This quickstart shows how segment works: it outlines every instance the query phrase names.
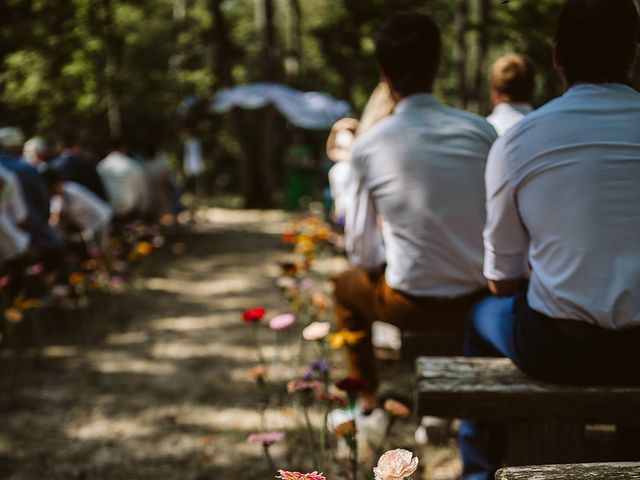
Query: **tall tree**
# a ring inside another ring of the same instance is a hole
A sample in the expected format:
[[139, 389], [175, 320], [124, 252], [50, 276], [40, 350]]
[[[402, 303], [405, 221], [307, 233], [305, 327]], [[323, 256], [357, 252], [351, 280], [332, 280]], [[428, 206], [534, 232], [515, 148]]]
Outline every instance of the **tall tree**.
[[484, 112], [487, 106], [486, 103], [487, 94], [486, 96], [487, 63], [487, 59], [489, 48], [489, 34], [491, 22], [491, 0], [479, 0], [479, 15], [477, 27], [478, 51], [476, 63], [474, 94], [477, 106], [479, 112]]
[[458, 86], [459, 103], [462, 108], [466, 108], [468, 104], [467, 75], [467, 63], [468, 59], [467, 52], [467, 44], [466, 39], [469, 26], [469, 5], [468, 0], [457, 0], [456, 28], [456, 59], [457, 65], [456, 67]]
[[122, 124], [121, 90], [120, 75], [121, 53], [121, 42], [117, 35], [115, 30], [114, 13], [114, 9], [112, 0], [100, 0], [100, 13], [102, 30], [102, 34], [104, 39], [105, 61], [104, 73], [105, 77], [107, 111], [109, 131], [112, 138], [121, 138], [123, 133]]

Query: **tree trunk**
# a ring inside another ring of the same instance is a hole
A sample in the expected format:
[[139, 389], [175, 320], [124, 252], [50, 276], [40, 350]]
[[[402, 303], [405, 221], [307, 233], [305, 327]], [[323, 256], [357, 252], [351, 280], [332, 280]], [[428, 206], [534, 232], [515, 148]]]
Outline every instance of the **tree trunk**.
[[456, 49], [457, 55], [456, 55], [458, 82], [459, 104], [461, 108], [466, 108], [468, 104], [467, 79], [467, 75], [466, 71], [467, 61], [466, 34], [468, 29], [469, 19], [469, 7], [468, 0], [458, 0], [458, 8], [456, 18]]
[[288, 50], [285, 62], [285, 68], [287, 83], [294, 86], [298, 87], [302, 69], [302, 13], [300, 4], [300, 0], [288, 0], [289, 14], [289, 21]]
[[111, 138], [121, 138], [123, 133], [122, 126], [120, 83], [120, 43], [115, 32], [113, 13], [113, 5], [112, 0], [102, 0], [102, 18], [103, 34], [105, 45], [105, 68], [106, 94], [107, 114], [109, 130]]
[[478, 112], [482, 114], [486, 113], [487, 103], [487, 85], [486, 81], [488, 72], [486, 62], [489, 46], [489, 35], [491, 20], [491, 0], [479, 0], [480, 2], [478, 29], [478, 52], [475, 76], [475, 90], [474, 94], [477, 104]]
[[[262, 187], [261, 176], [257, 168], [256, 155], [252, 150], [249, 132], [242, 111], [236, 108], [229, 111], [229, 120], [231, 133], [236, 139], [239, 145], [239, 151], [237, 160], [237, 173], [242, 194], [245, 201], [245, 207], [250, 208], [260, 206], [264, 203], [264, 191]], [[234, 83], [232, 73], [233, 64], [232, 57], [234, 49], [230, 36], [228, 26], [221, 7], [222, 0], [209, 0], [209, 6], [213, 19], [213, 25], [211, 39], [213, 44], [214, 58], [213, 67], [215, 71], [217, 89], [233, 87]]]

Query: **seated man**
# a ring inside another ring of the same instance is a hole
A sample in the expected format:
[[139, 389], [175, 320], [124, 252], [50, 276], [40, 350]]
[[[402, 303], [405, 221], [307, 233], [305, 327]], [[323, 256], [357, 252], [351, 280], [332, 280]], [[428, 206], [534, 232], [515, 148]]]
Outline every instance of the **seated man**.
[[107, 157], [100, 161], [97, 168], [105, 186], [110, 203], [117, 217], [125, 221], [146, 215], [151, 205], [151, 199], [148, 182], [142, 165], [132, 158], [123, 153], [122, 146], [119, 142], [115, 142], [111, 152]]
[[97, 162], [92, 158], [86, 155], [75, 133], [71, 131], [66, 131], [60, 136], [57, 146], [60, 155], [51, 161], [51, 168], [55, 169], [62, 176], [63, 180], [75, 182], [83, 186], [91, 191], [103, 200], [108, 200], [102, 180], [97, 171]]
[[[527, 116], [492, 147], [487, 166], [487, 222], [484, 233], [485, 250], [484, 273], [495, 296], [485, 299], [474, 309], [466, 336], [465, 353], [471, 356], [506, 355], [526, 373], [548, 381], [581, 384], [640, 384], [640, 208], [640, 127], [640, 95], [628, 85], [640, 22], [632, 0], [567, 0], [561, 10], [554, 47], [554, 61], [566, 85], [567, 93]], [[465, 421], [460, 428], [465, 480], [489, 480], [502, 462], [504, 439], [498, 426]]]
[[370, 334], [372, 322], [379, 320], [393, 324], [402, 329], [463, 329], [465, 317], [476, 300], [484, 295], [485, 282], [482, 276], [482, 229], [484, 222], [484, 172], [487, 154], [497, 135], [490, 124], [481, 117], [445, 106], [431, 93], [441, 53], [440, 31], [431, 18], [425, 15], [403, 13], [392, 16], [381, 30], [376, 43], [376, 52], [382, 76], [398, 103], [393, 114], [381, 120], [357, 140], [352, 153], [352, 205], [347, 206], [345, 228], [347, 252], [356, 269], [345, 272], [336, 279], [335, 292], [338, 327], [368, 333], [364, 339], [351, 347], [349, 353], [350, 374], [366, 381], [369, 387], [361, 399], [361, 406], [366, 412], [378, 406], [375, 391], [378, 383]]
[[45, 257], [53, 259], [62, 247], [62, 240], [48, 224], [50, 207], [49, 203], [50, 199], [46, 186], [37, 169], [20, 158], [21, 153], [24, 142], [24, 136], [19, 129], [12, 127], [0, 128], [0, 165], [14, 174], [18, 179], [28, 212], [25, 228], [31, 236], [32, 245], [37, 252]]
[[523, 55], [515, 54], [508, 54], [498, 59], [493, 65], [490, 72], [491, 82], [490, 98], [495, 110], [486, 118], [494, 127], [499, 135], [503, 135], [526, 115], [533, 110], [532, 104], [535, 87], [535, 67], [529, 58]]

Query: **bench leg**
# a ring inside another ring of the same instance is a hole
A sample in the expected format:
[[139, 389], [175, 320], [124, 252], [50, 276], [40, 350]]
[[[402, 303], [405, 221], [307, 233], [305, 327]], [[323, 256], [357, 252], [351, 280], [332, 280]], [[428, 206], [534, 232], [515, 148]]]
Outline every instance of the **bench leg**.
[[582, 422], [556, 420], [541, 420], [535, 421], [512, 422], [507, 425], [507, 465], [511, 466], [518, 465], [529, 465], [563, 463], [576, 463], [583, 460], [585, 427]]

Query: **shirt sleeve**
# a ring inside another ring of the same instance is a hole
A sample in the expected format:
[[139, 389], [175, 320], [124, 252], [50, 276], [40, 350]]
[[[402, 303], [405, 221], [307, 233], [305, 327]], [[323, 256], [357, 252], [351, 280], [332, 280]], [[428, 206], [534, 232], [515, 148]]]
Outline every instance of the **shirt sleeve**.
[[355, 266], [368, 269], [377, 268], [384, 264], [385, 259], [382, 235], [377, 219], [377, 214], [374, 203], [358, 168], [352, 163], [351, 172], [345, 200], [346, 205], [345, 222], [345, 229], [346, 251], [350, 261]]
[[529, 236], [518, 212], [516, 199], [509, 176], [507, 143], [505, 137], [501, 137], [494, 145], [489, 154], [485, 175], [487, 204], [487, 218], [483, 234], [485, 251], [484, 264], [484, 274], [487, 279], [496, 281], [516, 279], [527, 276], [527, 263], [529, 243]]

